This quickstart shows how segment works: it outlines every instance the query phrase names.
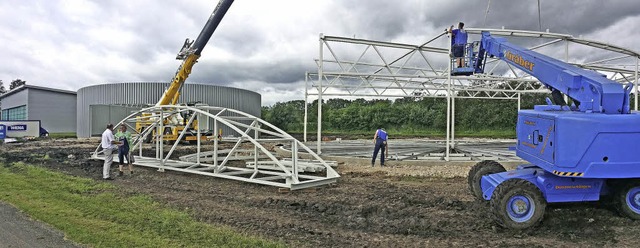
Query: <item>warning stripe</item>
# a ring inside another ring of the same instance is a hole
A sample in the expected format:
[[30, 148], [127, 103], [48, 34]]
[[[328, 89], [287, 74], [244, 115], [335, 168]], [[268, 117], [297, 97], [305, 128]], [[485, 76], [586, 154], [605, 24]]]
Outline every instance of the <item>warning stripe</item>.
[[562, 172], [555, 170], [553, 170], [553, 174], [561, 176], [566, 176], [577, 177], [581, 177], [585, 174], [584, 173], [574, 172]]

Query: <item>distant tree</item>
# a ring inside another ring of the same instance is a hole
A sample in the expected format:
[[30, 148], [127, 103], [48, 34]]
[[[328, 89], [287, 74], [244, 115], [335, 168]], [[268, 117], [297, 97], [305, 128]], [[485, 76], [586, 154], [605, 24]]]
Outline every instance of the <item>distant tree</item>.
[[12, 90], [16, 88], [26, 84], [26, 81], [20, 79], [17, 79], [13, 80], [10, 84], [10, 90]]
[[3, 82], [4, 81], [0, 80], [0, 94], [2, 94], [6, 93], [6, 89], [3, 84]]

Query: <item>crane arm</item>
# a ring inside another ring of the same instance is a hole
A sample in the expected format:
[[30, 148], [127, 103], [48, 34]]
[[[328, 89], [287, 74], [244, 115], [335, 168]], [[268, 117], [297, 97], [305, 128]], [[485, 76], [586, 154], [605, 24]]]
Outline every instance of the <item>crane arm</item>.
[[567, 63], [510, 43], [504, 38], [492, 37], [489, 32], [483, 31], [480, 47], [475, 65], [475, 72], [482, 72], [484, 66], [482, 62], [486, 56], [496, 57], [510, 64], [535, 77], [547, 87], [565, 94], [579, 103], [578, 110], [584, 112], [590, 112], [610, 114], [629, 114], [629, 94], [631, 90], [631, 85], [624, 86], [612, 80], [606, 78], [606, 76], [597, 72], [579, 68]]
[[181, 89], [191, 72], [193, 67], [200, 56], [202, 51], [233, 2], [233, 0], [220, 0], [200, 33], [195, 41], [186, 40], [176, 58], [183, 61], [169, 86], [156, 105], [166, 105], [168, 104], [175, 105], [179, 99]]

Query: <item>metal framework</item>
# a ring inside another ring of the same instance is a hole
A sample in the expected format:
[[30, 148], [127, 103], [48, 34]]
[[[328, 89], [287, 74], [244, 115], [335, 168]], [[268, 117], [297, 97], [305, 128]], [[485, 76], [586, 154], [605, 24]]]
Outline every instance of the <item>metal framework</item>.
[[[538, 80], [500, 60], [488, 58], [486, 73], [467, 76], [451, 76], [450, 40], [444, 32], [419, 45], [320, 35], [319, 44], [319, 59], [315, 60], [319, 72], [306, 74], [305, 103], [309, 102], [309, 96], [317, 96], [318, 104], [317, 152], [321, 155], [322, 109], [322, 97], [342, 97], [392, 98], [411, 97], [415, 98], [430, 97], [438, 97], [447, 98], [447, 147], [454, 148], [455, 98], [510, 99], [517, 100], [519, 110], [521, 94], [544, 93], [549, 92]], [[545, 32], [497, 29], [466, 29], [469, 34], [478, 34], [482, 31], [490, 31], [492, 35], [508, 37], [509, 40], [520, 41], [530, 49], [565, 61], [579, 67], [597, 71], [622, 84], [635, 83], [635, 110], [638, 111], [638, 78], [640, 54], [632, 50], [600, 42], [574, 37], [570, 35]], [[569, 52], [570, 45], [579, 45], [574, 48], [579, 56], [571, 58]], [[307, 121], [307, 109], [305, 104], [304, 141], [306, 141]], [[444, 158], [449, 159], [449, 148]]]
[[[273, 186], [294, 190], [335, 183], [339, 177], [338, 173], [326, 162], [304, 144], [278, 128], [259, 118], [240, 111], [221, 107], [201, 106], [164, 105], [146, 108], [131, 114], [115, 126], [125, 125], [136, 132], [130, 148], [131, 152], [138, 150], [134, 165], [156, 168], [160, 171], [170, 170], [236, 180]], [[209, 137], [203, 136], [204, 130], [188, 130], [196, 132], [196, 154], [181, 157], [181, 161], [170, 158], [187, 133], [187, 129], [182, 130], [176, 142], [166, 151], [163, 130], [171, 123], [171, 119], [180, 114], [190, 117], [185, 118], [188, 128], [195, 120], [199, 123], [212, 122], [214, 127], [213, 135]], [[286, 144], [294, 148], [288, 158], [280, 158], [265, 145], [273, 146], [276, 144]], [[229, 127], [241, 135], [240, 137], [218, 137], [217, 130], [223, 126]], [[130, 124], [141, 120], [150, 124], [143, 131], [137, 130]], [[102, 150], [99, 145], [91, 157], [95, 159], [105, 160]], [[233, 144], [231, 150], [220, 150], [220, 142], [225, 142]], [[155, 157], [143, 157], [143, 149], [155, 151]], [[307, 160], [300, 159], [299, 149], [305, 151], [311, 159]], [[209, 144], [213, 143], [212, 149], [205, 151], [201, 140], [206, 140]], [[143, 144], [146, 138], [151, 135], [154, 141], [152, 146]], [[243, 164], [231, 163], [232, 160], [247, 161]], [[316, 173], [310, 174], [301, 174], [305, 169]], [[308, 170], [310, 164], [314, 167]]]

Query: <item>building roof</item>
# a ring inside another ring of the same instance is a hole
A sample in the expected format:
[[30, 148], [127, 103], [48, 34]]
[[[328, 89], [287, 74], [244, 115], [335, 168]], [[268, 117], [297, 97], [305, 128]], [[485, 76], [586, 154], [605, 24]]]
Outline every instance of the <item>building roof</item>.
[[77, 95], [78, 94], [74, 91], [65, 90], [52, 88], [40, 86], [30, 85], [26, 84], [19, 87], [9, 91], [4, 94], [0, 95], [0, 99], [11, 95], [19, 92], [25, 89], [35, 89], [47, 91], [60, 93]]

